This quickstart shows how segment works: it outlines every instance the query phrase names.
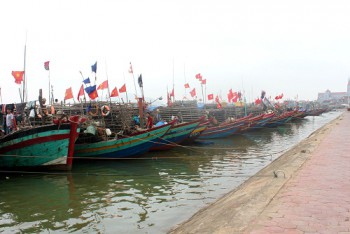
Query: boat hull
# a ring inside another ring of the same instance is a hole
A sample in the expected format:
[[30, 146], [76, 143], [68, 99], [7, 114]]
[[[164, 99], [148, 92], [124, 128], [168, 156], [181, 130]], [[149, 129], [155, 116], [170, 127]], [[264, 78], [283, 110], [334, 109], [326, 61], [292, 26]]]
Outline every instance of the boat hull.
[[[68, 153], [70, 144], [71, 124], [65, 124], [57, 125], [54, 124], [46, 126], [40, 126], [25, 130], [21, 130], [13, 133], [2, 138], [0, 144], [0, 168], [4, 169], [25, 168], [48, 167], [57, 168], [66, 166]], [[79, 129], [76, 129], [74, 135], [76, 139]]]
[[84, 143], [75, 145], [74, 156], [75, 159], [93, 159], [116, 158], [125, 158], [143, 154], [149, 151], [151, 147], [156, 143], [154, 142], [168, 132], [171, 126], [170, 124], [162, 126], [140, 133], [123, 138], [97, 142], [93, 143]]
[[150, 150], [151, 151], [155, 151], [168, 150], [177, 146], [190, 136], [190, 135], [199, 125], [203, 118], [199, 118], [201, 119], [192, 122], [186, 123], [182, 123], [174, 126], [170, 128], [168, 132], [162, 137], [158, 139], [156, 143]]
[[226, 124], [222, 126], [209, 127], [201, 133], [201, 135], [197, 138], [200, 139], [211, 139], [222, 138], [227, 137], [234, 134], [240, 130], [240, 128], [244, 125], [244, 121], [240, 123], [230, 124]]

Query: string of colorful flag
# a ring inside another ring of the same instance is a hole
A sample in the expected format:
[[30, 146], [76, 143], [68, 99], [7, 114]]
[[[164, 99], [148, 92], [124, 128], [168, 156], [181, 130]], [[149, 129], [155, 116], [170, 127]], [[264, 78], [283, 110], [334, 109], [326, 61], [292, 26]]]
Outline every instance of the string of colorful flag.
[[[99, 97], [97, 91], [107, 89], [109, 88], [108, 80], [103, 81], [102, 83], [97, 86], [94, 83], [93, 86], [89, 77], [85, 78], [80, 71], [83, 78], [82, 84], [80, 88], [77, 96], [77, 100], [80, 101], [80, 97], [85, 95], [84, 90], [92, 101]], [[233, 92], [232, 88], [228, 91], [227, 97], [228, 103], [236, 103], [242, 101], [242, 93], [239, 91]], [[126, 93], [127, 91], [125, 82], [119, 89], [115, 86], [110, 93], [110, 97], [118, 97], [122, 93]], [[25, 72], [26, 71], [12, 71], [12, 75], [14, 78], [16, 84], [22, 84]], [[216, 95], [214, 100], [214, 95], [212, 92], [205, 97], [210, 101], [212, 100], [216, 101], [218, 109], [222, 107], [222, 101], [220, 101], [219, 95]], [[72, 88], [70, 86], [65, 92], [64, 100], [74, 99]], [[203, 79], [203, 78], [200, 72], [194, 76], [200, 82], [202, 89], [203, 94], [203, 85], [205, 86], [207, 83], [207, 79]], [[266, 91], [262, 91], [260, 98], [255, 99], [254, 103], [257, 105], [264, 103]], [[167, 94], [168, 106], [172, 105], [171, 97], [175, 97], [174, 88]], [[97, 72], [97, 60], [91, 67], [91, 71], [95, 77], [95, 83], [97, 78], [96, 74]], [[197, 98], [196, 87], [192, 87], [194, 88], [189, 92], [192, 98]], [[138, 83], [140, 88], [143, 88], [142, 74], [140, 74], [138, 78]], [[46, 61], [44, 64], [44, 70], [50, 70], [50, 61]], [[130, 61], [130, 66], [128, 71], [130, 74], [134, 75], [133, 67]], [[277, 101], [283, 98], [283, 93], [276, 96], [275, 99]], [[184, 84], [185, 89], [191, 89], [189, 82]], [[135, 91], [137, 94], [136, 87], [135, 87]]]

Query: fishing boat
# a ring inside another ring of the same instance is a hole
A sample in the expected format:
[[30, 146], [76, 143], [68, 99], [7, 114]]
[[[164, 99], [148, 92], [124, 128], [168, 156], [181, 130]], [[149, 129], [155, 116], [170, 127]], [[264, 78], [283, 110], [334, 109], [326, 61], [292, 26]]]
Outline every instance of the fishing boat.
[[27, 128], [24, 128], [1, 137], [0, 140], [0, 168], [7, 171], [12, 170], [32, 170], [38, 169], [69, 170], [72, 168], [72, 164], [75, 142], [78, 136], [79, 129], [78, 127], [79, 123], [84, 121], [83, 119], [79, 121], [79, 116], [73, 116], [69, 118], [68, 123], [63, 123], [59, 121], [55, 123]]
[[260, 129], [264, 127], [275, 115], [275, 113], [271, 112], [273, 113], [264, 113], [254, 117], [253, 116], [250, 120], [249, 118], [249, 124], [246, 129], [244, 128], [243, 127], [243, 132], [248, 131]]
[[191, 133], [195, 130], [204, 119], [204, 116], [196, 120], [189, 122], [176, 124], [172, 126], [166, 134], [162, 137], [158, 139], [155, 145], [151, 147], [150, 151], [156, 151], [167, 150], [175, 147], [182, 143], [185, 139], [189, 137]]
[[294, 114], [295, 114], [295, 111], [287, 111], [289, 112], [285, 112], [279, 115], [274, 116], [273, 118], [268, 121], [264, 127], [274, 127], [282, 125], [288, 122], [292, 119]]
[[205, 121], [207, 122], [200, 123], [190, 134], [181, 144], [183, 145], [187, 145], [193, 143], [201, 134], [205, 129], [207, 129], [209, 122], [210, 121]]
[[161, 137], [166, 134], [171, 127], [173, 123], [169, 123], [164, 125], [149, 129], [136, 132], [132, 134], [126, 135], [119, 135], [112, 139], [108, 139], [104, 140], [98, 138], [93, 134], [88, 133], [88, 134], [81, 133], [76, 143], [74, 151], [74, 155], [75, 159], [95, 159], [118, 158], [125, 158], [140, 155], [145, 153], [150, 150], [151, 147], [155, 145], [157, 140]]
[[226, 123], [222, 125], [214, 126], [209, 127], [204, 130], [198, 138], [199, 139], [211, 139], [222, 138], [227, 137], [234, 134], [239, 131], [239, 130], [244, 124], [243, 120], [242, 122], [235, 123], [237, 122], [231, 123]]

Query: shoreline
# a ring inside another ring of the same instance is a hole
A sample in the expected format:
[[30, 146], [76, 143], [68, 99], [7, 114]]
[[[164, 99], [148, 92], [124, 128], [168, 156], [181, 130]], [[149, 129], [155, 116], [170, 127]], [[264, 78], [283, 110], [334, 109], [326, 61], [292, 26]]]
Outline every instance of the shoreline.
[[311, 157], [317, 147], [328, 134], [335, 125], [339, 124], [343, 117], [344, 113], [322, 127], [318, 129], [296, 145], [280, 156], [253, 176], [236, 188], [211, 204], [201, 209], [197, 212], [189, 219], [173, 227], [168, 233], [240, 233], [245, 231], [249, 226], [264, 210], [270, 203], [282, 188], [293, 176]]

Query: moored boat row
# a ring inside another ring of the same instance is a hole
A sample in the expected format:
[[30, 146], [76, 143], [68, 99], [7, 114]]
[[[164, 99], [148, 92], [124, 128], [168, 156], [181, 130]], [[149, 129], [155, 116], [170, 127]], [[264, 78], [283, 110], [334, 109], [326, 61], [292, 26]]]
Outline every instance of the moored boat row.
[[266, 127], [274, 127], [285, 124], [293, 119], [301, 119], [308, 115], [305, 111], [287, 111], [281, 114], [271, 113], [264, 113], [257, 115], [251, 114], [241, 118], [235, 119], [219, 124], [212, 124], [211, 121], [203, 116], [193, 121], [180, 123], [173, 121], [160, 126], [147, 129], [137, 129], [133, 132], [128, 132], [108, 133], [108, 125], [104, 128], [95, 128], [91, 131], [92, 125], [82, 123], [86, 120], [75, 116], [70, 117], [67, 123], [57, 122], [39, 126], [32, 127], [27, 129], [24, 128], [7, 135], [1, 137], [0, 148], [0, 168], [13, 170], [17, 169], [38, 168], [36, 167], [69, 169], [71, 168], [73, 159], [104, 159], [133, 157], [138, 156], [150, 151], [168, 150], [182, 144], [194, 142], [197, 139], [202, 140], [228, 137], [235, 134], [240, 134]]

